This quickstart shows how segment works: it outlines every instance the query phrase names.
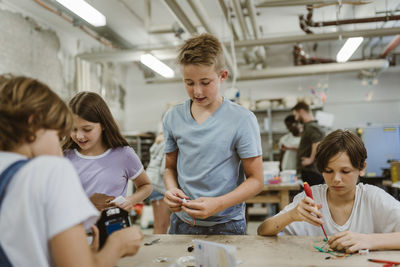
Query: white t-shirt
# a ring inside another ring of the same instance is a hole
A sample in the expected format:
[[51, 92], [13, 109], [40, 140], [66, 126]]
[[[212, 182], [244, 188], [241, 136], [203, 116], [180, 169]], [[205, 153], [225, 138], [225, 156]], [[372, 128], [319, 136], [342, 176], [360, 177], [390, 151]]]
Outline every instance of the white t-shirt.
[[[292, 150], [286, 150], [283, 155], [281, 167], [282, 167], [282, 170], [296, 170], [297, 158], [297, 149], [296, 151]], [[281, 148], [283, 144], [287, 147], [292, 147], [298, 148], [299, 146], [300, 141], [301, 137], [297, 137], [295, 136], [290, 132], [282, 136], [279, 140], [279, 148]]]
[[[400, 232], [400, 202], [380, 188], [375, 186], [360, 183], [356, 187], [356, 193], [353, 208], [350, 216], [346, 223], [341, 226], [335, 223], [332, 218], [329, 209], [326, 197], [328, 186], [325, 184], [316, 185], [311, 187], [313, 194], [314, 200], [316, 204], [322, 204], [320, 211], [323, 214], [324, 228], [328, 236], [343, 231], [349, 231], [368, 234], [373, 233], [379, 233]], [[305, 222], [293, 222], [282, 231], [288, 235], [311, 236], [324, 236], [321, 227]], [[299, 202], [306, 197], [304, 191], [295, 196], [293, 202], [288, 205], [276, 216], [284, 213], [296, 207]]]
[[[72, 165], [67, 159], [53, 156], [40, 156], [33, 159], [21, 168], [14, 176], [9, 184], [0, 212], [0, 242], [11, 263], [15, 266], [49, 266], [54, 265], [51, 256], [49, 240], [56, 235], [80, 223], [84, 223], [85, 228], [89, 228], [97, 220], [98, 212], [88, 199], [83, 190], [76, 172]], [[17, 160], [26, 159], [22, 155], [8, 152], [0, 152], [0, 172]]]

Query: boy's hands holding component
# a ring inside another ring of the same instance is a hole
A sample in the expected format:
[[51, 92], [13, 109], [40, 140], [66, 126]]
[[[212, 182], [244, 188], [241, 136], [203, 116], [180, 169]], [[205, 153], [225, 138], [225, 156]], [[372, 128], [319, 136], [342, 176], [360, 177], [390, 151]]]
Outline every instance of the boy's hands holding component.
[[293, 221], [303, 221], [307, 222], [316, 226], [320, 226], [323, 224], [322, 215], [319, 211], [319, 209], [323, 206], [320, 204], [316, 205], [314, 201], [314, 200], [309, 197], [305, 197], [295, 208], [289, 211], [291, 217]]
[[220, 211], [221, 211], [221, 204], [220, 206], [221, 201], [218, 201], [216, 197], [201, 197], [199, 198], [194, 200], [186, 201], [182, 204], [182, 210], [192, 217], [200, 219], [205, 219], [211, 216]]
[[189, 199], [189, 197], [185, 195], [185, 193], [181, 190], [177, 188], [173, 188], [171, 189], [166, 191], [166, 192], [164, 195], [164, 201], [172, 212], [177, 212], [181, 211], [181, 209], [183, 201], [182, 199]]
[[333, 235], [329, 238], [328, 245], [329, 245], [331, 249], [339, 251], [346, 251], [346, 253], [352, 253], [357, 251], [361, 249], [372, 249], [372, 244], [371, 246], [372, 240], [372, 236], [370, 235], [352, 232], [348, 231], [343, 231], [345, 232], [340, 232]]

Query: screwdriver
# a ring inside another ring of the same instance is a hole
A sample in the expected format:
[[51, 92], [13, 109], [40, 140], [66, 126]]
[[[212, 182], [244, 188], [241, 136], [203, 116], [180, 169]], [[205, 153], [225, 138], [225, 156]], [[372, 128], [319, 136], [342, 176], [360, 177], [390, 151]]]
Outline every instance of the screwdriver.
[[[308, 183], [306, 182], [304, 182], [304, 190], [307, 196], [311, 198], [312, 200], [313, 198], [313, 196], [312, 191]], [[328, 238], [323, 226], [322, 224], [321, 227], [326, 238], [326, 242], [328, 239]]]

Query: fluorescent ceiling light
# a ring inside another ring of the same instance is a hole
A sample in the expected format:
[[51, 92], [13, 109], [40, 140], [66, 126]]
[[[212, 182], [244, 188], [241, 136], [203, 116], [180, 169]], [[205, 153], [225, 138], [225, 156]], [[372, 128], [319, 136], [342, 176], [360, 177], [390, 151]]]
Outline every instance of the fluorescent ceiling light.
[[86, 2], [83, 0], [55, 0], [59, 3], [80, 17], [95, 27], [104, 26], [106, 25], [106, 17], [101, 13]]
[[362, 42], [363, 41], [363, 37], [354, 37], [348, 39], [338, 53], [336, 58], [337, 62], [346, 62], [353, 54], [357, 49]]
[[174, 76], [174, 71], [168, 66], [152, 55], [150, 54], [145, 54], [140, 56], [140, 62], [153, 70], [162, 76], [166, 78], [173, 78]]

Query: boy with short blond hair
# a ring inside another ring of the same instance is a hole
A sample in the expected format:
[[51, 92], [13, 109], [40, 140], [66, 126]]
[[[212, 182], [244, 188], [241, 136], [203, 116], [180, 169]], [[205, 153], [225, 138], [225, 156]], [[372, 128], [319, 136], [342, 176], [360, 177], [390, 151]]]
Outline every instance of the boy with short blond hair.
[[213, 36], [209, 34], [203, 34], [187, 40], [180, 50], [178, 61], [181, 66], [186, 90], [190, 99], [184, 103], [174, 106], [165, 116], [163, 122], [164, 126], [166, 161], [164, 180], [167, 190], [163, 199], [172, 212], [170, 234], [246, 234], [246, 229], [244, 210], [244, 201], [260, 192], [263, 186], [262, 157], [260, 134], [256, 118], [252, 112], [222, 97], [219, 92], [220, 84], [227, 78], [228, 73], [224, 66], [224, 61], [221, 43]]

